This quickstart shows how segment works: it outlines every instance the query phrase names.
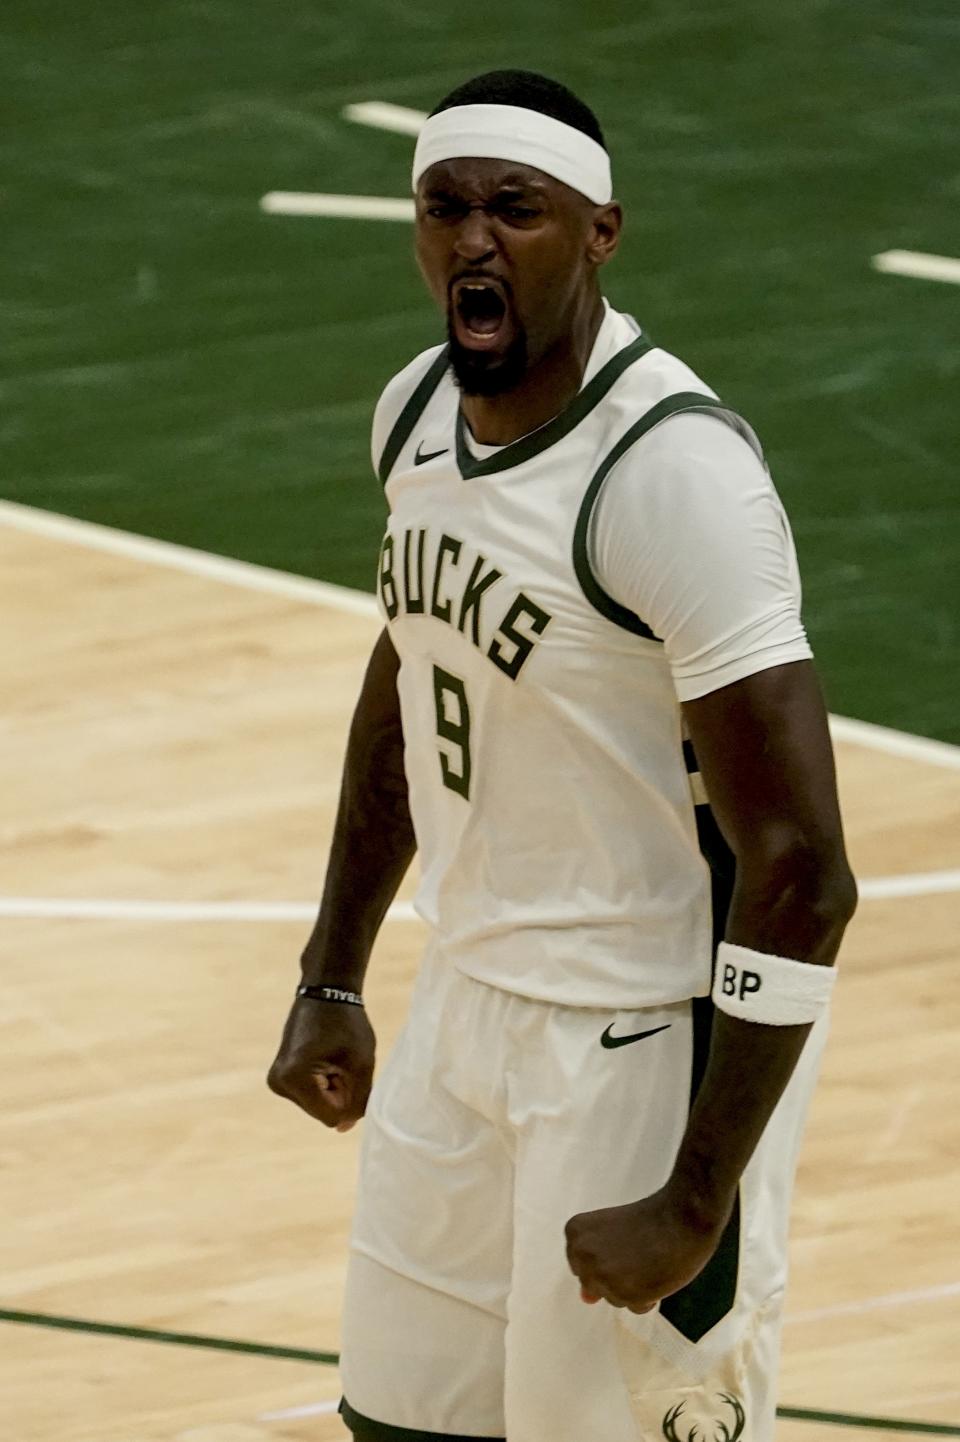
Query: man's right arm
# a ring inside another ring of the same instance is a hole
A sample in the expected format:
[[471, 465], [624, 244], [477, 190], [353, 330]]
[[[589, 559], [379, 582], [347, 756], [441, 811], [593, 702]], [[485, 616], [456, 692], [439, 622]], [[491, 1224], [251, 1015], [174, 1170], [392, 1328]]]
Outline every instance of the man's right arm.
[[[350, 730], [338, 810], [319, 915], [301, 959], [302, 981], [360, 993], [376, 934], [416, 850], [403, 763], [403, 737], [397, 689], [398, 658], [385, 629], [373, 649]], [[352, 1004], [297, 998], [290, 1010], [279, 1051], [267, 1079], [272, 1090], [291, 1100], [326, 1125], [345, 1130], [363, 1115], [373, 1075], [374, 1035], [363, 1009]]]

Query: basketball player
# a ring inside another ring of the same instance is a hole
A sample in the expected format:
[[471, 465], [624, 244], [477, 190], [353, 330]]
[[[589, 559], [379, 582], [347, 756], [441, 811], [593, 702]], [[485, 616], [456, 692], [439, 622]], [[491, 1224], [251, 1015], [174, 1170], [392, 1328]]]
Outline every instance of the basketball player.
[[[836, 951], [856, 896], [843, 845], [825, 713], [800, 617], [799, 583], [790, 532], [753, 432], [689, 369], [603, 300], [597, 276], [616, 251], [622, 226], [603, 137], [593, 113], [560, 84], [526, 72], [497, 72], [471, 81], [442, 102], [421, 131], [414, 166], [417, 261], [448, 326], [448, 342], [421, 355], [388, 384], [375, 413], [372, 449], [390, 510], [378, 575], [385, 627], [374, 649], [352, 725], [323, 901], [269, 1084], [327, 1126], [344, 1130], [367, 1114], [343, 1325], [343, 1418], [358, 1442], [616, 1442], [652, 1438], [770, 1442], [790, 1196], [798, 1143], [824, 1033]], [[372, 942], [416, 849], [422, 872], [417, 907], [432, 932], [404, 1032], [371, 1092], [375, 1041], [360, 998]]]

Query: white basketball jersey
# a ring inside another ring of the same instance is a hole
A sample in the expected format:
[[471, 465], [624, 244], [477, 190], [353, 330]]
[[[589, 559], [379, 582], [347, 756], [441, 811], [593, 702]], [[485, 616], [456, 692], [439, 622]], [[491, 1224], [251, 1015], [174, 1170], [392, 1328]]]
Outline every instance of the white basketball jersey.
[[537, 431], [481, 459], [471, 451], [444, 347], [428, 351], [390, 383], [377, 417], [391, 430], [378, 465], [391, 509], [379, 569], [379, 601], [397, 652], [407, 780], [422, 874], [415, 907], [432, 929], [438, 953], [466, 975], [507, 990], [568, 1005], [613, 1008], [659, 1005], [707, 993], [711, 966], [710, 878], [697, 842], [694, 795], [684, 751], [681, 712], [662, 645], [645, 622], [605, 595], [589, 568], [587, 542], [591, 513], [606, 474], [642, 435], [678, 411], [714, 411], [743, 427], [684, 364], [636, 334], [597, 371], [563, 413]]

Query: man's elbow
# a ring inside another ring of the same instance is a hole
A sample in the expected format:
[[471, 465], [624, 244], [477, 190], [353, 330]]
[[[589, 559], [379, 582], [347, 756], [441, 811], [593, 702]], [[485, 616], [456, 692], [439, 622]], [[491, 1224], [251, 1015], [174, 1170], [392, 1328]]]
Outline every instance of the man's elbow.
[[853, 916], [858, 903], [858, 892], [856, 882], [845, 855], [842, 851], [840, 856], [821, 867], [817, 874], [813, 894], [813, 910], [827, 932], [839, 940]]
[[780, 837], [776, 843], [758, 848], [737, 877], [758, 896], [762, 895], [768, 912], [783, 917], [791, 914], [811, 941], [838, 944], [856, 909], [858, 897], [856, 884], [842, 844], [811, 843], [802, 836]]

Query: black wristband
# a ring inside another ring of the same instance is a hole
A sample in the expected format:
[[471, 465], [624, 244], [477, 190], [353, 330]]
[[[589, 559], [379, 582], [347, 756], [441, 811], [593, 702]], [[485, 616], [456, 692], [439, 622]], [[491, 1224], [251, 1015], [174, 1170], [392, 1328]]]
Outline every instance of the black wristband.
[[360, 995], [351, 991], [324, 985], [316, 985], [302, 984], [297, 987], [296, 994], [297, 999], [302, 997], [317, 1001], [326, 1002], [343, 1003], [363, 1007], [364, 1003]]

